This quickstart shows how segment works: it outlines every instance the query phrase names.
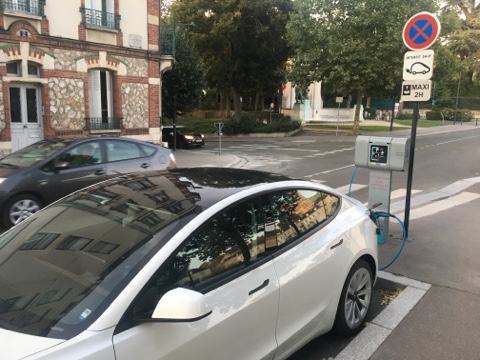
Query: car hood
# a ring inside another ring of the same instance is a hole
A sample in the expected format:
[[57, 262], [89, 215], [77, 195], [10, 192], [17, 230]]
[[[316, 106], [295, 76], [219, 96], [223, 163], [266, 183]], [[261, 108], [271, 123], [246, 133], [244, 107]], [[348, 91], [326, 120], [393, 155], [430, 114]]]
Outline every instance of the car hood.
[[8, 177], [10, 175], [19, 171], [19, 170], [23, 170], [21, 168], [7, 167], [0, 164], [0, 178]]
[[1, 346], [2, 360], [17, 360], [47, 349], [66, 341], [62, 339], [54, 339], [35, 336], [20, 333], [4, 329], [0, 329], [0, 342]]

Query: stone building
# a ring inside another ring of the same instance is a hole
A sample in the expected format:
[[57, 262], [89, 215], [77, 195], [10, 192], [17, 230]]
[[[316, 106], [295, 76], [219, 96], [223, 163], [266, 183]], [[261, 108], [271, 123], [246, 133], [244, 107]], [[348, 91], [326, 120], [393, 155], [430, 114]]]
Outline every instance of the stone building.
[[163, 58], [159, 53], [160, 0], [0, 0], [0, 157], [44, 138], [56, 136], [90, 134], [101, 132], [159, 142], [160, 136], [161, 78], [160, 69], [169, 69], [172, 58]]

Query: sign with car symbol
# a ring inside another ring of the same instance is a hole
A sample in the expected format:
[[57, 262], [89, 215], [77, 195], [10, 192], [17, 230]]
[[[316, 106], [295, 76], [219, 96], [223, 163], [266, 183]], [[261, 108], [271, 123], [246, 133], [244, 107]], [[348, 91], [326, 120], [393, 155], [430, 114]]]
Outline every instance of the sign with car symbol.
[[406, 52], [404, 56], [403, 75], [404, 80], [430, 80], [433, 74], [434, 54], [434, 50], [425, 50], [423, 51], [410, 51]]

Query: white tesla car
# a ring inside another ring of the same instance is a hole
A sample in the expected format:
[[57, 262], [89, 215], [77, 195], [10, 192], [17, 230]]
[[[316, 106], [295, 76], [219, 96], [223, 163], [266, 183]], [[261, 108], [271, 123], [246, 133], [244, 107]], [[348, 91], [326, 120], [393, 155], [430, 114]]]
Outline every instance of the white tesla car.
[[322, 185], [262, 172], [219, 168], [193, 168], [125, 175], [76, 192], [47, 207], [0, 236], [0, 337], [2, 359], [118, 359], [206, 359], [285, 359], [309, 341], [333, 328], [341, 334], [351, 335], [361, 330], [370, 306], [377, 269], [376, 227], [362, 204]]

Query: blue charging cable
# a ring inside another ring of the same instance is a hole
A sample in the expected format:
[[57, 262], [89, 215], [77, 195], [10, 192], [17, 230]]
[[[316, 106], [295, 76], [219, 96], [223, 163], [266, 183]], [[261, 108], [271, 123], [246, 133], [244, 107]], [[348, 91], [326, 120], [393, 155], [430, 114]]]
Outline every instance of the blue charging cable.
[[359, 166], [355, 165], [350, 181], [348, 193], [348, 196], [350, 196], [353, 182], [356, 172], [358, 168], [358, 167]]
[[371, 211], [370, 214], [371, 219], [376, 223], [377, 223], [378, 218], [384, 217], [385, 218], [393, 217], [394, 218], [399, 222], [403, 230], [403, 236], [401, 245], [397, 253], [393, 259], [385, 266], [379, 269], [379, 270], [383, 270], [387, 268], [393, 264], [398, 258], [403, 250], [404, 247], [407, 239], [407, 234], [405, 226], [403, 222], [396, 216], [395, 215], [383, 212], [375, 212]]

